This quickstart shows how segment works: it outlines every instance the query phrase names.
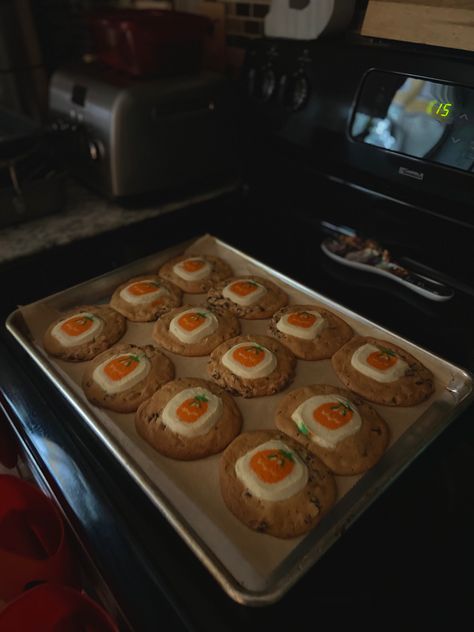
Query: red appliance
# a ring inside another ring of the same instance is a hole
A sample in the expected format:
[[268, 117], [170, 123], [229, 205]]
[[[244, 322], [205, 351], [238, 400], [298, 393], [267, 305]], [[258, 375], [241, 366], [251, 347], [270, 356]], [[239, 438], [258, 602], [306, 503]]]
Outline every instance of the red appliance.
[[9, 600], [16, 596], [33, 583], [48, 581], [59, 581], [76, 586], [77, 570], [61, 514], [53, 502], [34, 486], [27, 482], [12, 476], [2, 475], [0, 479], [0, 599]]
[[39, 630], [46, 632], [118, 632], [118, 627], [107, 612], [85, 594], [58, 584], [42, 584], [20, 595], [17, 599], [10, 603], [0, 615], [0, 630], [7, 631], [20, 630], [24, 632], [35, 632]]
[[127, 9], [129, 10], [112, 10], [97, 12], [89, 15], [88, 20], [96, 53], [100, 61], [106, 65], [136, 77], [164, 75], [195, 72], [200, 70], [205, 38], [212, 33], [213, 25], [207, 17], [174, 11]]

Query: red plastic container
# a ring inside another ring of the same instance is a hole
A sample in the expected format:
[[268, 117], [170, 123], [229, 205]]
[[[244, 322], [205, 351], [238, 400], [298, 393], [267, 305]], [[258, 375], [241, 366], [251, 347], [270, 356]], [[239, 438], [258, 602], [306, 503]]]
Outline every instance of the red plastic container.
[[34, 486], [13, 476], [0, 475], [0, 600], [11, 600], [35, 582], [56, 581], [76, 585], [76, 568], [61, 515], [53, 502]]
[[212, 32], [212, 21], [205, 17], [176, 11], [117, 9], [90, 14], [88, 18], [96, 53], [100, 61], [106, 65], [136, 77], [167, 75], [196, 72], [200, 69], [205, 38]]
[[108, 613], [86, 595], [70, 588], [55, 584], [43, 584], [28, 591], [9, 604], [0, 614], [0, 632], [118, 632], [118, 628]]

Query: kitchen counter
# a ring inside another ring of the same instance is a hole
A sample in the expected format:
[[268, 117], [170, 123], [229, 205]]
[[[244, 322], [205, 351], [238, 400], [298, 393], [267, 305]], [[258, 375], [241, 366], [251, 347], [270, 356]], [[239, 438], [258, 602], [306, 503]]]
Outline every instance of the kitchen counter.
[[66, 204], [63, 210], [58, 213], [6, 228], [0, 230], [0, 264], [58, 246], [113, 230], [117, 228], [141, 222], [173, 211], [179, 208], [211, 199], [236, 188], [237, 182], [229, 182], [216, 188], [193, 193], [178, 199], [169, 200], [140, 208], [125, 208], [88, 190], [73, 180], [69, 180], [66, 185]]

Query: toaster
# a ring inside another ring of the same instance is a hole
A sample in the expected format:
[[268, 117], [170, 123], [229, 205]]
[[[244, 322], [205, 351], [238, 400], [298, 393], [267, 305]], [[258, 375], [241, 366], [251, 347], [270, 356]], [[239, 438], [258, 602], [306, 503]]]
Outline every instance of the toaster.
[[111, 69], [85, 63], [56, 71], [51, 80], [49, 91], [49, 109], [52, 126], [60, 140], [58, 145], [71, 172], [92, 187], [111, 198], [125, 199], [207, 182], [234, 175], [236, 170], [235, 107], [236, 99], [232, 83], [221, 75], [205, 71], [198, 74], [156, 78], [151, 80], [137, 80]]

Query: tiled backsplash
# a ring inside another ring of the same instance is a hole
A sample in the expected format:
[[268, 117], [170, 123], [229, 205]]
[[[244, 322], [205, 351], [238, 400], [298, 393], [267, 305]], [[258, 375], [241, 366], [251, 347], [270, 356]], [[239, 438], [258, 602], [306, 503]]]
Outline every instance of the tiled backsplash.
[[228, 35], [234, 35], [252, 38], [263, 35], [264, 18], [268, 11], [272, 0], [256, 0], [258, 1], [240, 2], [225, 2], [226, 8], [226, 31]]
[[[225, 28], [227, 35], [253, 38], [263, 36], [263, 24], [264, 18], [268, 10], [272, 0], [245, 0], [238, 2], [231, 0], [206, 0], [219, 4], [223, 4], [225, 8]], [[172, 3], [176, 9], [200, 13], [200, 0], [176, 0]], [[162, 0], [131, 0], [131, 3], [139, 7], [147, 8], [162, 3]]]

